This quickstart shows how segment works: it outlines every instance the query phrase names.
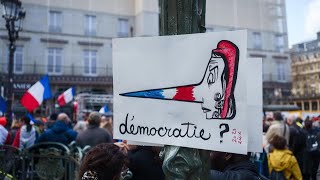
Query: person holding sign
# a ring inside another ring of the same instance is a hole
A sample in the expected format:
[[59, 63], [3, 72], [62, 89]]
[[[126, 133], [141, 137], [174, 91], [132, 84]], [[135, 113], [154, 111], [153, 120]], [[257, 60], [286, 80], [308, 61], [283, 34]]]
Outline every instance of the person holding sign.
[[263, 179], [259, 174], [254, 164], [249, 160], [249, 156], [247, 155], [236, 154], [223, 152], [214, 151], [210, 153], [211, 165], [211, 179], [214, 180], [249, 180], [247, 179], [254, 180], [259, 180]]

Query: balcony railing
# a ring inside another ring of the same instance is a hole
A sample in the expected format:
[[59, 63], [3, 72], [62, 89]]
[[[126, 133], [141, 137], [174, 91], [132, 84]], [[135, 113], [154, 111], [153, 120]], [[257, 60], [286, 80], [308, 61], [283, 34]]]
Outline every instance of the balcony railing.
[[286, 82], [290, 81], [291, 77], [291, 75], [287, 75], [281, 76], [277, 74], [273, 74], [272, 73], [268, 74], [263, 74], [263, 81], [266, 82]]
[[[33, 64], [23, 64], [23, 67], [21, 72], [17, 72], [16, 74], [32, 74], [36, 75], [41, 74], [58, 75], [79, 76], [112, 76], [112, 68], [110, 67], [102, 67], [90, 68], [83, 66], [72, 65], [70, 66], [59, 66], [57, 69], [55, 66], [51, 66], [40, 64], [35, 63]], [[2, 73], [6, 73], [9, 71], [7, 70], [8, 64], [6, 63], [0, 63], [0, 72]]]

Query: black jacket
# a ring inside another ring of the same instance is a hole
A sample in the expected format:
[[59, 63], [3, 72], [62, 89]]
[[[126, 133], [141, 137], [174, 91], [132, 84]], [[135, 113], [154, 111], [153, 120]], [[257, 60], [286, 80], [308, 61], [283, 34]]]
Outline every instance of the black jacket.
[[130, 150], [128, 154], [129, 160], [129, 167], [130, 171], [134, 174], [131, 180], [164, 180], [165, 178], [164, 174], [162, 170], [162, 163], [156, 158], [154, 153], [152, 152], [151, 147], [145, 146], [141, 146], [136, 149], [131, 151]]
[[264, 178], [261, 178], [254, 164], [249, 161], [245, 161], [243, 162], [242, 162], [227, 166], [224, 170], [223, 172], [218, 171], [214, 170], [211, 170], [211, 179], [214, 180], [258, 180], [262, 179], [261, 180]]

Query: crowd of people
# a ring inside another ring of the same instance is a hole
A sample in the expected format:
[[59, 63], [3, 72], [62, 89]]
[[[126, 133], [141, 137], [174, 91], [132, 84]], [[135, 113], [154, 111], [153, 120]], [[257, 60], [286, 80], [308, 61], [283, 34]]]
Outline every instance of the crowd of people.
[[[160, 147], [142, 146], [127, 145], [125, 141], [114, 140], [112, 136], [113, 132], [112, 117], [103, 115], [98, 112], [92, 112], [86, 115], [85, 120], [76, 122], [72, 122], [66, 113], [53, 114], [46, 118], [33, 118], [29, 116], [23, 116], [18, 120], [14, 120], [10, 130], [5, 129], [6, 121], [4, 117], [0, 118], [0, 144], [8, 144], [20, 149], [29, 148], [35, 144], [45, 142], [57, 142], [67, 145], [74, 141], [80, 148], [90, 147], [82, 161], [78, 177], [82, 180], [101, 179], [166, 179], [162, 169], [162, 161], [159, 156]], [[263, 151], [259, 156], [265, 156], [265, 163], [262, 163], [258, 169], [254, 161], [252, 154], [244, 155], [221, 152], [210, 152], [211, 170], [211, 178], [215, 180], [224, 179], [235, 179], [239, 180], [252, 179], [275, 179], [320, 180], [320, 130], [318, 118], [308, 118], [304, 120], [294, 116], [290, 116], [286, 118], [279, 112], [275, 112], [272, 118], [266, 118], [263, 122], [263, 128], [265, 141]]]
[[320, 179], [320, 120], [317, 116], [312, 118], [308, 117], [304, 120], [291, 114], [286, 118], [279, 112], [275, 112], [273, 118], [268, 118], [263, 121], [263, 130], [265, 133], [265, 138], [264, 149], [267, 155], [268, 165], [269, 170], [267, 175], [272, 179], [273, 176], [284, 176], [285, 179], [293, 179], [316, 180]]

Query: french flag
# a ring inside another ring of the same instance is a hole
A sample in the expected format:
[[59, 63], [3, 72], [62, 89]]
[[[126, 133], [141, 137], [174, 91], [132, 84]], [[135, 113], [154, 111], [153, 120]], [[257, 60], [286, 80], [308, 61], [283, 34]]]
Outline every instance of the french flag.
[[110, 111], [109, 110], [109, 109], [107, 105], [103, 106], [99, 111], [99, 113], [104, 114]]
[[63, 106], [72, 101], [75, 95], [75, 89], [76, 88], [72, 87], [70, 88], [60, 95], [58, 97], [58, 103], [60, 107]]
[[49, 99], [52, 97], [50, 85], [49, 81], [49, 77], [50, 76], [46, 75], [43, 77], [30, 88], [23, 96], [20, 102], [21, 102], [22, 106], [23, 106], [30, 112], [31, 112], [36, 108], [42, 104], [43, 100]]
[[0, 116], [3, 116], [6, 111], [6, 102], [2, 96], [0, 96]]

